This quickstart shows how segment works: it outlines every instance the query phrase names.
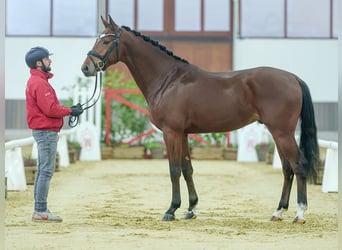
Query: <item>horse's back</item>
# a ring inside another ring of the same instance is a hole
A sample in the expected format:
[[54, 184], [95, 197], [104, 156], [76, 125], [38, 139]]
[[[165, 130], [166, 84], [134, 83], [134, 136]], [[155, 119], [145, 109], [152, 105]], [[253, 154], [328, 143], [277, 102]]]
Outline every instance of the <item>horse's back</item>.
[[274, 79], [276, 80], [280, 78], [284, 78], [293, 79], [297, 77], [294, 74], [284, 70], [276, 68], [265, 66], [260, 66], [262, 67], [257, 67], [233, 71], [221, 72], [207, 72], [203, 73], [208, 75], [217, 77], [218, 78], [228, 79], [237, 78], [253, 78], [266, 77], [269, 79]]
[[[269, 67], [256, 67], [237, 71], [214, 73], [209, 73], [210, 77], [214, 77], [218, 86], [213, 83], [207, 85], [212, 85], [211, 88], [218, 88], [222, 95], [217, 95], [215, 99], [215, 103], [221, 103], [226, 103], [229, 108], [229, 112], [237, 116], [245, 117], [245, 121], [259, 120], [267, 125], [276, 124], [281, 121], [284, 122], [284, 117], [289, 120], [292, 128], [296, 123], [300, 115], [302, 103], [302, 95], [301, 88], [298, 82], [298, 77], [292, 73], [280, 69]], [[206, 90], [209, 92], [214, 90]]]

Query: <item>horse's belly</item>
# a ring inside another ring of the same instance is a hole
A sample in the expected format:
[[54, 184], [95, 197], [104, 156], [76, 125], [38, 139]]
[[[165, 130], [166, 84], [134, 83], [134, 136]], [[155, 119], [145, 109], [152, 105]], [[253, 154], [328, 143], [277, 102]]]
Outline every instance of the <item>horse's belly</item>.
[[254, 121], [258, 120], [258, 115], [252, 112], [241, 112], [225, 110], [216, 110], [216, 111], [201, 113], [195, 113], [195, 116], [189, 118], [188, 122], [189, 126], [186, 128], [186, 132], [191, 133], [196, 133], [217, 132], [223, 132], [235, 130], [249, 124]]

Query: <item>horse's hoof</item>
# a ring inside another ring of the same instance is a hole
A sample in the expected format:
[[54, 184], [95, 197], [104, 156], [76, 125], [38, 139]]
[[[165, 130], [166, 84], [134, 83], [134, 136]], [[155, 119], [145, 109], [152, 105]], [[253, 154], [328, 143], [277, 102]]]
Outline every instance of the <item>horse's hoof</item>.
[[196, 219], [197, 217], [197, 216], [196, 212], [192, 210], [193, 211], [188, 211], [185, 216], [184, 219]]
[[171, 221], [175, 220], [175, 216], [171, 214], [165, 214], [162, 220], [165, 221]]
[[305, 219], [304, 218], [300, 219], [298, 217], [298, 216], [294, 218], [293, 223], [300, 224], [305, 224]]
[[283, 219], [283, 218], [275, 216], [272, 216], [270, 220], [271, 221], [275, 221], [273, 222], [278, 221], [282, 221]]

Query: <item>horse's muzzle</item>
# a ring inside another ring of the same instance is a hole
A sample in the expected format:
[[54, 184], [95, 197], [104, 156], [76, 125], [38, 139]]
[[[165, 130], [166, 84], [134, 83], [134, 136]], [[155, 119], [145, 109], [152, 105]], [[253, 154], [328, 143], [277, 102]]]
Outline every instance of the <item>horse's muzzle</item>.
[[87, 77], [96, 75], [96, 71], [93, 69], [92, 71], [90, 68], [87, 64], [83, 64], [81, 68], [82, 71], [85, 76], [87, 76]]

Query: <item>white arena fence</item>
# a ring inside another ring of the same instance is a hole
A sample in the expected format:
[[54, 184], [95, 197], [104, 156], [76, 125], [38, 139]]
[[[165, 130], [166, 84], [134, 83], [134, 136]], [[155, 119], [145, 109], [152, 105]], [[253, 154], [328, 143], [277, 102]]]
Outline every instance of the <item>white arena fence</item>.
[[[324, 168], [322, 184], [322, 192], [338, 192], [338, 144], [337, 142], [318, 139], [319, 148], [326, 149], [325, 159], [320, 159], [324, 161]], [[273, 162], [273, 167], [276, 168], [281, 168], [281, 162], [278, 154], [276, 148], [275, 151]]]
[[[7, 177], [7, 190], [17, 190], [22, 191], [27, 190], [22, 151], [21, 147], [29, 145], [32, 145], [32, 158], [37, 159], [37, 148], [33, 137], [31, 137], [9, 141], [5, 143], [5, 177]], [[326, 151], [322, 184], [322, 192], [338, 192], [338, 144], [337, 142], [322, 140], [318, 140], [320, 148], [325, 148]], [[59, 155], [59, 161], [60, 167], [68, 167], [70, 164], [67, 142], [68, 138], [74, 137], [78, 129], [74, 128], [73, 129], [63, 130], [59, 134], [60, 137], [58, 142], [57, 151]], [[275, 151], [273, 162], [273, 167], [277, 169], [281, 169], [281, 165], [278, 153]]]
[[[23, 191], [27, 189], [26, 182], [23, 160], [22, 148], [23, 146], [32, 145], [32, 151], [31, 156], [33, 159], [37, 159], [37, 146], [35, 141], [32, 136], [26, 138], [14, 140], [9, 141], [5, 143], [5, 176], [7, 179], [7, 190], [16, 190]], [[59, 140], [57, 146], [57, 151], [59, 155], [59, 167], [68, 167], [70, 164], [67, 141], [69, 137], [73, 136], [77, 129], [69, 129], [67, 130], [62, 130], [59, 134]]]

